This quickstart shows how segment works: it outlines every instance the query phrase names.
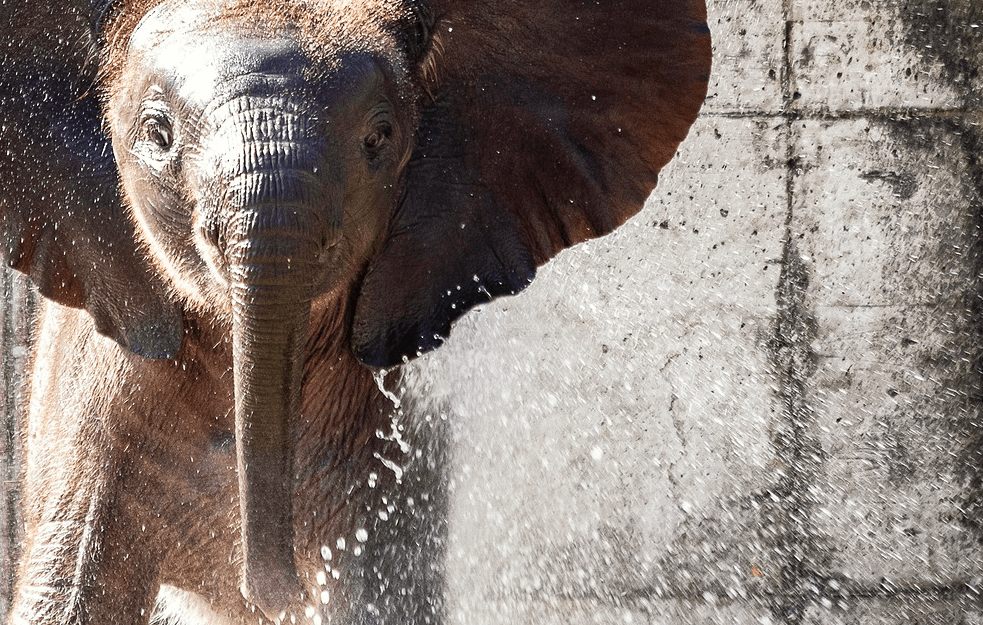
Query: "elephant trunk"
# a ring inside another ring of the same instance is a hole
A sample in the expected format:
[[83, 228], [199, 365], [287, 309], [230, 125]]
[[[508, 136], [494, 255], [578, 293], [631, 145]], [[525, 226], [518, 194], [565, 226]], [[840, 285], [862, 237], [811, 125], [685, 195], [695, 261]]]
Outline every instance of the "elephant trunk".
[[298, 604], [302, 591], [296, 572], [293, 553], [293, 458], [290, 429], [299, 412], [307, 330], [319, 258], [329, 237], [325, 234], [336, 220], [310, 201], [311, 170], [276, 171], [264, 167], [240, 173], [233, 180], [233, 200], [223, 224], [225, 233], [223, 251], [232, 298], [236, 441], [243, 565], [241, 583], [242, 594], [274, 621], [287, 607]]
[[241, 588], [245, 598], [258, 606], [269, 618], [276, 618], [282, 610], [299, 600], [301, 591], [294, 564], [292, 503], [293, 491], [293, 456], [289, 429], [299, 410], [301, 384], [310, 302], [310, 289], [278, 288], [268, 276], [278, 273], [273, 267], [253, 268], [233, 285], [233, 360], [235, 395], [235, 423], [243, 566]]
[[229, 81], [229, 90], [242, 94], [228, 99], [208, 114], [212, 132], [201, 144], [197, 218], [199, 250], [210, 266], [223, 277], [231, 295], [236, 443], [242, 564], [240, 586], [243, 596], [275, 622], [285, 610], [300, 605], [302, 590], [294, 560], [293, 514], [294, 474], [291, 430], [299, 415], [310, 308], [341, 232], [343, 205], [342, 167], [331, 143], [303, 111], [308, 110], [300, 88], [289, 98], [279, 95], [301, 79], [293, 74], [277, 75], [256, 72]]

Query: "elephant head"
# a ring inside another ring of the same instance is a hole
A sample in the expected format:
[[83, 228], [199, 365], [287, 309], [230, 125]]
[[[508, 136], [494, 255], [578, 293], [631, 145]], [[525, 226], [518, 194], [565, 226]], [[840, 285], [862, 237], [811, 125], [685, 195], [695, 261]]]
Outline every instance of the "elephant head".
[[520, 291], [533, 279], [536, 267], [570, 245], [609, 232], [638, 211], [694, 119], [706, 93], [711, 55], [703, 0], [314, 0], [121, 0], [110, 2], [51, 0], [43, 7], [65, 26], [44, 30], [26, 26], [38, 3], [6, 3], [13, 25], [0, 70], [0, 108], [9, 118], [0, 135], [13, 148], [0, 155], [0, 207], [6, 258], [58, 303], [88, 309], [100, 331], [141, 356], [170, 359], [180, 350], [185, 314], [192, 311], [226, 327], [232, 336], [244, 595], [271, 615], [298, 591], [291, 541], [292, 461], [288, 426], [297, 415], [311, 310], [340, 299], [350, 305], [348, 331], [341, 337], [367, 366], [391, 367], [440, 345], [455, 320], [476, 304]]

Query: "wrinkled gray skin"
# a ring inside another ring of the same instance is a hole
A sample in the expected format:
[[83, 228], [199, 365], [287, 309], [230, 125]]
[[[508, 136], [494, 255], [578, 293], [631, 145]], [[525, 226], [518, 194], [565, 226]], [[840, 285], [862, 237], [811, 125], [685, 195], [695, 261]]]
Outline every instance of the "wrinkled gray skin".
[[290, 415], [298, 415], [305, 344], [313, 300], [347, 286], [384, 231], [400, 165], [409, 146], [397, 144], [397, 127], [408, 122], [396, 108], [398, 97], [392, 72], [376, 55], [356, 53], [337, 63], [311, 60], [291, 31], [271, 32], [252, 24], [217, 27], [192, 9], [159, 7], [146, 16], [133, 35], [120, 93], [114, 95], [109, 108], [114, 148], [123, 183], [148, 242], [183, 295], [209, 313], [231, 322], [235, 389], [235, 415], [244, 566], [242, 592], [270, 616], [301, 594], [292, 553]]

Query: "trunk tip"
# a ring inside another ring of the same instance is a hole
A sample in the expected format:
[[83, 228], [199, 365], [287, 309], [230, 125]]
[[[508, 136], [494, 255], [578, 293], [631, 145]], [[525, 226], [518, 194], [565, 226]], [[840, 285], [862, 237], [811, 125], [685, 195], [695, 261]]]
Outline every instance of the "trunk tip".
[[240, 589], [244, 598], [259, 609], [267, 619], [275, 623], [283, 622], [288, 612], [293, 608], [303, 603], [304, 593], [295, 571], [264, 568], [264, 570], [258, 571], [247, 568], [244, 572], [243, 580]]

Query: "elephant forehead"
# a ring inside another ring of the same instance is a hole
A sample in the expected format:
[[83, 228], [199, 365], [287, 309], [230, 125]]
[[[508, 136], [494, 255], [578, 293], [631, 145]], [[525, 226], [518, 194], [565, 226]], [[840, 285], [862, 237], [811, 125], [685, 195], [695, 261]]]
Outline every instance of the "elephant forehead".
[[129, 51], [131, 66], [184, 103], [205, 113], [234, 97], [296, 94], [308, 98], [313, 88], [320, 105], [333, 110], [337, 103], [358, 106], [366, 101], [378, 99], [386, 82], [380, 61], [371, 51], [332, 49], [330, 55], [322, 48], [314, 62], [300, 30], [283, 27], [264, 30], [255, 25], [238, 24], [205, 12], [200, 8], [184, 4], [176, 6], [161, 5], [150, 11], [140, 22], [130, 38]]
[[161, 81], [187, 103], [205, 103], [213, 101], [230, 80], [243, 76], [269, 74], [281, 76], [300, 76], [310, 64], [300, 43], [290, 32], [266, 33], [253, 29], [231, 28], [216, 21], [197, 6], [183, 4], [176, 6], [160, 5], [143, 17], [130, 39], [130, 55], [137, 59], [152, 77]]

